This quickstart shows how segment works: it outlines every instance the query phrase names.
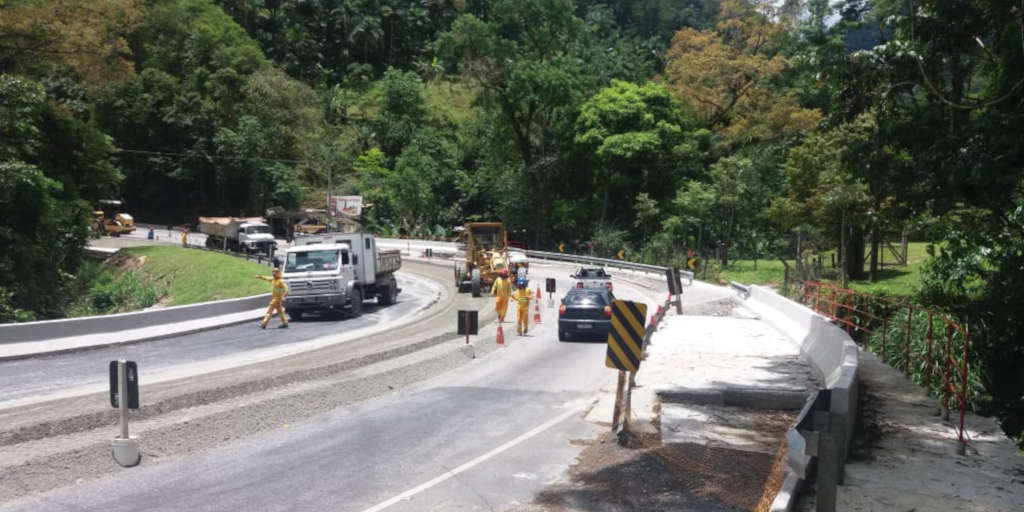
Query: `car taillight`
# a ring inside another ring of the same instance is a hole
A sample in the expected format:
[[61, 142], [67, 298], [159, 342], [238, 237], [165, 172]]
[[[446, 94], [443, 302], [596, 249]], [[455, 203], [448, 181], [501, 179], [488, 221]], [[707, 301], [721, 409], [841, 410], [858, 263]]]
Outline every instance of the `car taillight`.
[[612, 310], [611, 306], [607, 305], [605, 306], [604, 307], [604, 312], [606, 316], [610, 318], [612, 315]]
[[559, 316], [564, 316], [566, 312], [566, 306], [563, 302], [563, 304], [560, 304], [559, 311]]
[[611, 281], [609, 281], [605, 283], [605, 289], [611, 291], [613, 288], [613, 286]]
[[576, 284], [576, 288], [578, 289], [582, 289], [583, 287], [583, 283], [582, 281], [578, 281]]

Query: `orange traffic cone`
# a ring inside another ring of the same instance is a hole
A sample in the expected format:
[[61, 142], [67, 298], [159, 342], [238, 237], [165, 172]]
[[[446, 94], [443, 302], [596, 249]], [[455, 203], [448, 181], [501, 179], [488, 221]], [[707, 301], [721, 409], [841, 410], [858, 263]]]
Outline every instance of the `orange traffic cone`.
[[541, 317], [540, 308], [539, 304], [541, 299], [540, 296], [540, 289], [538, 286], [538, 298], [535, 304], [534, 320], [534, 324], [542, 324]]
[[538, 301], [542, 298], [542, 295], [540, 286], [538, 284], [536, 295], [536, 299], [537, 297]]
[[541, 315], [539, 309], [534, 313], [534, 324], [540, 324], [542, 323], [541, 319]]
[[503, 331], [502, 325], [498, 325], [497, 329], [496, 344], [500, 346], [505, 346], [504, 336]]

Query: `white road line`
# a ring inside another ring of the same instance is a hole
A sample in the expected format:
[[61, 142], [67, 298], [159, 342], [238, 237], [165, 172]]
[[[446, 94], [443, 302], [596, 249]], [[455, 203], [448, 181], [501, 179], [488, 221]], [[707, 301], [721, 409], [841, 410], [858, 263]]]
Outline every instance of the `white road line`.
[[567, 411], [537, 427], [498, 447], [450, 471], [446, 471], [437, 477], [366, 509], [362, 512], [378, 512], [399, 502], [410, 498], [415, 495], [447, 480], [478, 465], [527, 440], [569, 417], [582, 411], [582, 408], [577, 407]]

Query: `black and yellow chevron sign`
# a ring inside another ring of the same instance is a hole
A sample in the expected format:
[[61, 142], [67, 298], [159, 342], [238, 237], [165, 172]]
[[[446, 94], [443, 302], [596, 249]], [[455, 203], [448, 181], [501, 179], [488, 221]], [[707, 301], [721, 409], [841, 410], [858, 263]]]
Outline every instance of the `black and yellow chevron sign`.
[[612, 306], [611, 326], [607, 340], [606, 367], [633, 372], [638, 370], [642, 355], [642, 346], [645, 333], [646, 304], [631, 301], [615, 300]]

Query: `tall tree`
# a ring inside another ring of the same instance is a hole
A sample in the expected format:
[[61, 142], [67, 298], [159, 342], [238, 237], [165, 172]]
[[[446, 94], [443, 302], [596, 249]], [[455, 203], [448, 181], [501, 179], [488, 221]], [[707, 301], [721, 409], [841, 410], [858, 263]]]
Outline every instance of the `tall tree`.
[[44, 2], [11, 2], [11, 6], [0, 5], [0, 68], [8, 72], [41, 75], [55, 70], [74, 73], [76, 77], [94, 86], [111, 81], [129, 79], [134, 72], [129, 45], [126, 38], [136, 28], [144, 13], [141, 0], [114, 0], [98, 2], [91, 0], [51, 0]]
[[[601, 166], [602, 172], [596, 175], [595, 190], [601, 194], [601, 226], [607, 222], [610, 205], [631, 205], [637, 194], [646, 193], [656, 200], [666, 199], [666, 192], [674, 188], [677, 177], [674, 171], [678, 168], [674, 150], [685, 141], [691, 121], [684, 117], [680, 103], [661, 85], [650, 83], [643, 86], [621, 81], [613, 81], [612, 85], [600, 91], [582, 105], [576, 124], [576, 141], [592, 152], [593, 157]], [[619, 212], [631, 215], [630, 209], [619, 208]]]
[[728, 0], [722, 4], [719, 20], [714, 29], [704, 30], [685, 28], [676, 33], [666, 55], [668, 62], [661, 80], [698, 115], [704, 126], [741, 143], [794, 136], [814, 129], [820, 121], [820, 112], [803, 108], [794, 94], [771, 87], [770, 81], [780, 76], [789, 63], [778, 49], [786, 28], [774, 18], [774, 9], [770, 3], [741, 0]]

